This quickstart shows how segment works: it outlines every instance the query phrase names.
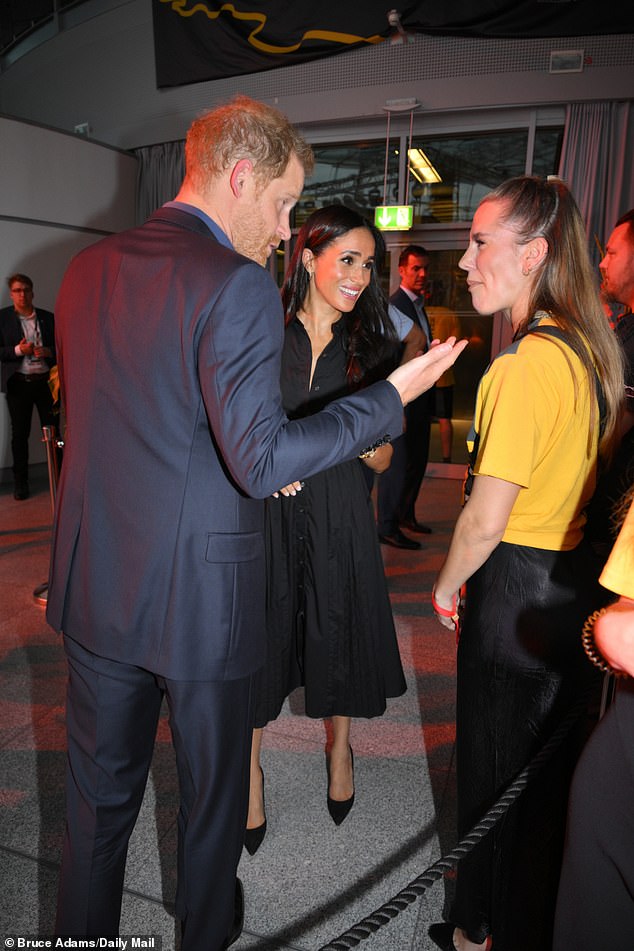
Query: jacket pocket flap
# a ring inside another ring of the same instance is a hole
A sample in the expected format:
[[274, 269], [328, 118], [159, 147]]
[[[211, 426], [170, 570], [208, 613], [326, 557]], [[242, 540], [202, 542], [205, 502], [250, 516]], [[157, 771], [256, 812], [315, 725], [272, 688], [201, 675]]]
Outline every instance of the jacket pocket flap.
[[263, 538], [261, 533], [250, 532], [252, 533], [215, 533], [207, 536], [206, 561], [213, 563], [235, 563], [252, 561], [263, 557]]

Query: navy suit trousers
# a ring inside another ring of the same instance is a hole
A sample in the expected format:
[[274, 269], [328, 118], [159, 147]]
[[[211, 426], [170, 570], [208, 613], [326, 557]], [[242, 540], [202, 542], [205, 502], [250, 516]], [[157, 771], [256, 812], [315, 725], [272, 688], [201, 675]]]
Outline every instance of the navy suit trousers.
[[377, 519], [379, 533], [390, 535], [398, 529], [401, 522], [415, 519], [415, 506], [425, 473], [428, 461], [430, 434], [430, 406], [429, 393], [424, 393], [405, 408], [406, 426], [405, 433], [393, 441], [393, 454], [390, 466], [379, 478], [377, 496]]
[[144, 669], [99, 657], [65, 636], [69, 674], [67, 704], [68, 761], [66, 789], [67, 821], [59, 889], [56, 934], [63, 936], [110, 937], [118, 935], [128, 843], [143, 800], [163, 697], [167, 699], [179, 781], [177, 916], [182, 922], [182, 951], [222, 951], [233, 921], [236, 873], [243, 843], [248, 800], [249, 761], [252, 730], [252, 676], [223, 682], [181, 682], [163, 679]]

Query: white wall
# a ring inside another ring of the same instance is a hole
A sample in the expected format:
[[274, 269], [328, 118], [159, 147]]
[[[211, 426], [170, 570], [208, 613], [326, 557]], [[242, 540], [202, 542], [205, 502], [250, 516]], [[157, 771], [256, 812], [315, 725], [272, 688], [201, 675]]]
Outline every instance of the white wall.
[[[11, 304], [5, 277], [17, 271], [25, 273], [34, 280], [35, 304], [53, 311], [61, 278], [71, 257], [80, 250], [106, 234], [134, 225], [137, 161], [128, 154], [75, 136], [0, 116], [0, 307]], [[0, 399], [0, 471], [11, 466], [9, 418], [4, 393]], [[30, 449], [31, 462], [38, 463], [46, 460], [37, 413], [34, 412]]]

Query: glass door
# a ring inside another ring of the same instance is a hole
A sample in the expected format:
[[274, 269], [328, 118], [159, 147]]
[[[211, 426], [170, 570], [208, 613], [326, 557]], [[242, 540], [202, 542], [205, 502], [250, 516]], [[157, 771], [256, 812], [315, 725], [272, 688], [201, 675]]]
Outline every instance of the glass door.
[[434, 466], [459, 465], [462, 471], [467, 462], [466, 437], [472, 422], [477, 386], [493, 355], [506, 345], [504, 323], [502, 315], [482, 316], [474, 311], [466, 284], [466, 274], [458, 266], [467, 244], [468, 228], [455, 230], [453, 235], [431, 236], [429, 230], [386, 235], [388, 250], [386, 272], [389, 294], [399, 287], [398, 260], [400, 252], [407, 244], [420, 244], [428, 250], [430, 260], [426, 292], [426, 308], [434, 335], [443, 340], [451, 334], [470, 340], [468, 346], [455, 365], [438, 383], [435, 390], [435, 413], [432, 423], [429, 464]]

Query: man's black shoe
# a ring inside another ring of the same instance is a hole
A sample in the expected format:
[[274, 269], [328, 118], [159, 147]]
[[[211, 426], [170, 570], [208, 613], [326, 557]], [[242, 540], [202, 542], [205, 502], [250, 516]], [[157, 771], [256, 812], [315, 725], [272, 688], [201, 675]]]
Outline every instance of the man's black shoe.
[[234, 904], [234, 917], [230, 933], [228, 937], [226, 946], [227, 948], [234, 943], [235, 943], [242, 933], [244, 921], [244, 895], [242, 883], [240, 879], [236, 877], [236, 884]]
[[29, 486], [24, 484], [16, 484], [14, 491], [14, 500], [25, 500], [29, 498]]
[[411, 550], [419, 550], [421, 547], [420, 543], [408, 537], [397, 528], [392, 534], [385, 534], [379, 533], [379, 540], [382, 544], [389, 545], [396, 548]]
[[431, 534], [432, 530], [431, 527], [419, 522], [415, 519], [401, 521], [402, 526], [410, 531], [421, 534]]

